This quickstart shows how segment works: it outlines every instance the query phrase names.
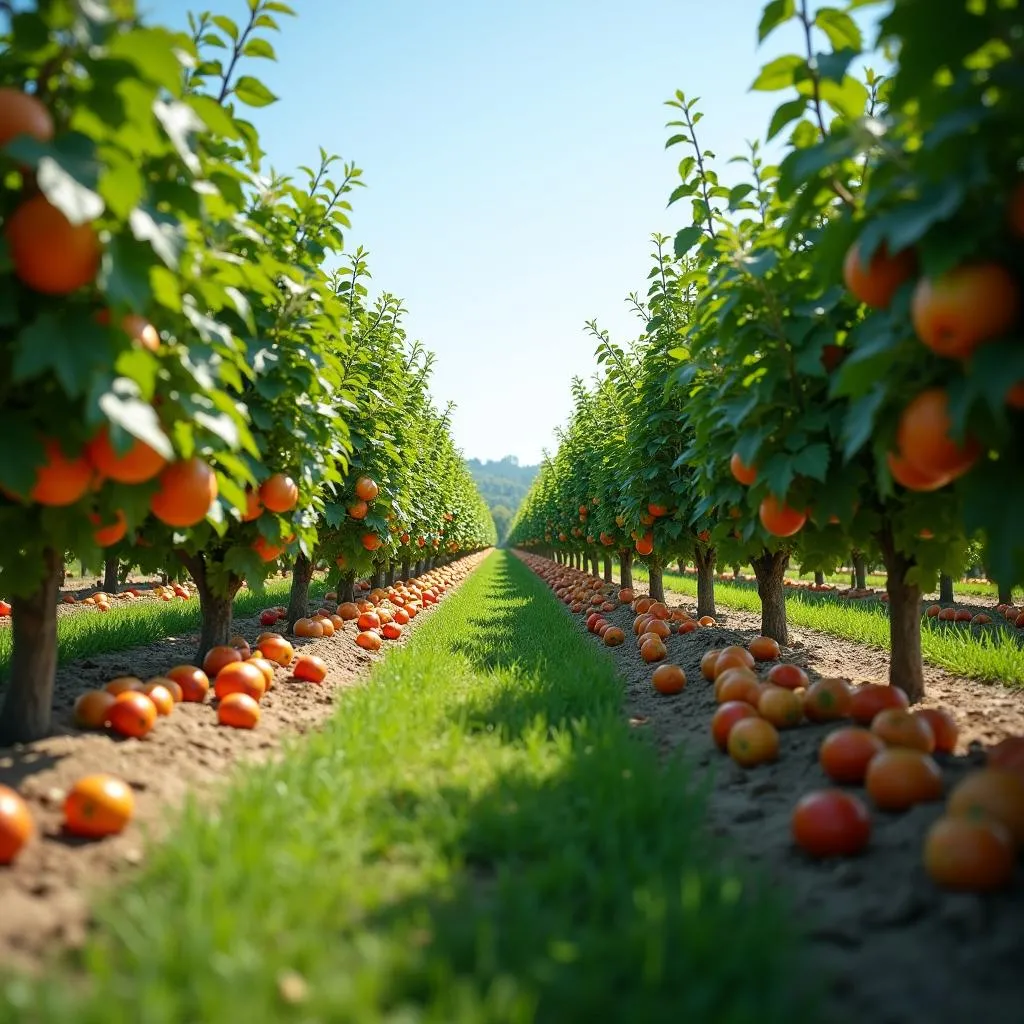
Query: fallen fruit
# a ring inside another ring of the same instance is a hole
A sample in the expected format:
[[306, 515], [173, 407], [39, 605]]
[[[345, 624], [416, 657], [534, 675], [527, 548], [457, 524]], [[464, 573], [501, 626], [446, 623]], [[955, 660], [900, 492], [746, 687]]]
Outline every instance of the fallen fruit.
[[134, 815], [134, 798], [130, 788], [122, 779], [109, 774], [101, 773], [83, 777], [76, 781], [68, 793], [64, 805], [64, 824], [67, 831], [73, 834], [90, 838], [97, 838], [121, 832]]
[[850, 856], [860, 852], [868, 843], [871, 833], [871, 819], [867, 808], [858, 797], [837, 789], [826, 789], [808, 793], [797, 802], [791, 818], [791, 829], [794, 840], [805, 852], [815, 857]]

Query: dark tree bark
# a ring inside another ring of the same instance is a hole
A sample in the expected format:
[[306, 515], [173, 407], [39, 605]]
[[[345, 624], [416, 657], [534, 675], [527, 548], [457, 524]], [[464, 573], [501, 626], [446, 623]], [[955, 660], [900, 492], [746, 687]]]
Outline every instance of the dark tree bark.
[[862, 590], [867, 588], [866, 580], [867, 570], [866, 558], [863, 552], [858, 551], [854, 551], [852, 555], [854, 574], [854, 587]]
[[414, 570], [414, 576], [417, 577], [422, 576], [425, 570], [424, 567], [424, 561], [425, 560], [421, 559], [416, 562]]
[[914, 565], [914, 560], [897, 550], [890, 527], [885, 527], [878, 537], [887, 574], [887, 588], [890, 625], [890, 655], [889, 684], [903, 690], [912, 704], [924, 698], [924, 683], [921, 647], [921, 591], [918, 585], [906, 581], [907, 573]]
[[201, 664], [211, 647], [228, 644], [231, 636], [234, 598], [243, 583], [242, 578], [232, 574], [228, 574], [226, 590], [216, 589], [210, 583], [205, 554], [189, 555], [179, 551], [178, 557], [189, 573], [197, 588], [200, 600], [201, 622], [200, 636], [197, 651], [197, 664]]
[[733, 578], [736, 579], [739, 577], [742, 569], [742, 566], [734, 564], [732, 567], [733, 571]]
[[651, 554], [648, 564], [649, 586], [649, 594], [655, 601], [664, 602], [665, 598], [662, 563], [657, 554]]
[[337, 590], [338, 596], [338, 603], [352, 603], [355, 599], [355, 571], [348, 571], [343, 573]]
[[953, 578], [947, 574], [941, 573], [939, 579], [939, 602], [943, 604], [951, 604], [955, 602]]
[[694, 550], [694, 560], [697, 571], [697, 612], [698, 618], [705, 616], [713, 616], [717, 615], [715, 601], [714, 576], [716, 562], [716, 549], [712, 547], [706, 547], [701, 544], [696, 544]]
[[30, 742], [46, 736], [50, 733], [54, 683], [57, 658], [57, 600], [63, 559], [61, 553], [48, 548], [43, 551], [44, 576], [38, 589], [28, 597], [13, 597], [12, 602], [12, 650], [9, 679], [0, 717], [0, 746]]
[[309, 587], [313, 576], [314, 564], [300, 551], [296, 556], [292, 569], [292, 580], [287, 615], [288, 627], [290, 631], [298, 619], [309, 617]]
[[105, 558], [104, 565], [103, 590], [108, 593], [114, 594], [118, 593], [119, 585], [118, 573], [119, 567], [119, 560], [115, 555]]
[[632, 569], [633, 559], [633, 553], [631, 549], [628, 548], [619, 550], [620, 580], [620, 587], [626, 589], [633, 589]]
[[1012, 588], [1010, 585], [999, 583], [997, 600], [999, 604], [1006, 604], [1008, 605], [1013, 603], [1012, 592]]
[[601, 573], [600, 573], [598, 553], [594, 548], [590, 553], [590, 574], [595, 577], [600, 577]]
[[384, 577], [384, 584], [386, 587], [390, 587], [394, 585], [396, 576], [396, 564], [389, 560], [386, 569]]
[[819, 587], [824, 586], [825, 582], [825, 574], [821, 571], [815, 571], [814, 576], [814, 584]]
[[407, 557], [402, 560], [401, 567], [401, 576], [402, 580], [407, 582], [409, 580], [411, 573], [411, 562]]
[[608, 584], [613, 584], [613, 565], [611, 555], [606, 552], [602, 554], [603, 564], [603, 581]]
[[784, 584], [785, 572], [789, 563], [789, 553], [786, 549], [775, 552], [765, 551], [751, 562], [757, 582], [758, 591], [762, 606], [761, 634], [776, 640], [781, 645], [788, 645], [788, 629], [786, 615], [786, 605]]

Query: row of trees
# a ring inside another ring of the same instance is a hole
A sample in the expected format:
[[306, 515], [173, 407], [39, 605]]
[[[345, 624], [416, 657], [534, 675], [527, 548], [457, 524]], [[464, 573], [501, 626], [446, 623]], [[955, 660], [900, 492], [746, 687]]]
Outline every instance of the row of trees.
[[574, 416], [512, 528], [513, 543], [575, 554], [619, 550], [626, 578], [633, 551], [648, 559], [652, 593], [660, 593], [660, 569], [666, 558], [692, 558], [698, 567], [701, 613], [710, 611], [714, 562], [751, 563], [758, 580], [765, 635], [787, 641], [783, 577], [791, 561], [823, 572], [865, 554], [887, 569], [892, 646], [890, 680], [916, 701], [923, 694], [919, 599], [941, 573], [960, 574], [980, 541], [987, 566], [1005, 594], [1024, 577], [1024, 551], [1013, 517], [1024, 496], [1024, 372], [1020, 294], [1024, 249], [1024, 126], [1017, 113], [1024, 94], [1024, 18], [1019, 4], [980, 4], [959, 0], [895, 0], [874, 41], [894, 56], [891, 76], [850, 74], [866, 47], [850, 11], [872, 1], [812, 10], [807, 0], [771, 0], [758, 26], [762, 41], [787, 21], [797, 24], [806, 52], [780, 56], [762, 68], [753, 89], [790, 91], [770, 120], [768, 140], [792, 126], [782, 161], [768, 166], [757, 141], [738, 159], [746, 178], [730, 187], [719, 180], [715, 156], [699, 144], [697, 101], [677, 92], [668, 145], [685, 148], [671, 202], [689, 201], [694, 218], [673, 240], [657, 237], [648, 298], [629, 297], [645, 323], [640, 340], [623, 348], [597, 329], [599, 373], [592, 385], [574, 382]]
[[243, 113], [276, 100], [251, 70], [255, 61], [274, 58], [272, 36], [291, 8], [276, 0], [250, 0], [245, 24], [206, 14], [190, 18], [187, 35], [143, 23], [130, 3], [40, 1], [8, 12], [0, 58], [0, 215], [4, 245], [0, 265], [0, 426], [9, 441], [0, 453], [0, 590], [13, 597], [13, 658], [0, 723], [0, 742], [35, 739], [49, 730], [55, 662], [57, 589], [67, 551], [95, 562], [103, 551], [152, 570], [183, 564], [197, 585], [202, 608], [201, 654], [230, 637], [232, 600], [244, 581], [258, 585], [281, 558], [295, 558], [292, 617], [305, 611], [311, 569], [322, 560], [341, 566], [343, 585], [359, 574], [475, 549], [493, 542], [493, 525], [426, 390], [431, 357], [404, 336], [402, 304], [388, 294], [369, 302], [365, 252], [336, 269], [360, 170], [325, 153], [290, 177], [268, 168], [257, 131]]

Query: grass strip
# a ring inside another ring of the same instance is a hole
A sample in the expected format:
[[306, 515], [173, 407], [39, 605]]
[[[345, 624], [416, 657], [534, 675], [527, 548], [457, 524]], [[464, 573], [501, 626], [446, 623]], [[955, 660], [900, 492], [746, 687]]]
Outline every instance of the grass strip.
[[409, 1021], [463, 1024], [715, 1021], [721, 1024], [819, 1019], [800, 990], [813, 972], [790, 970], [805, 960], [779, 894], [729, 862], [703, 828], [704, 802], [681, 760], [665, 761], [621, 716], [622, 685], [604, 651], [588, 643], [541, 582], [507, 552], [496, 552], [409, 640], [377, 666], [367, 684], [347, 693], [326, 730], [291, 746], [282, 762], [241, 770], [215, 819], [190, 806], [172, 840], [151, 850], [142, 874], [105, 902], [83, 958], [89, 980], [76, 986], [73, 973], [53, 972], [42, 985], [19, 979], [4, 990], [23, 1021], [168, 1024], [186, 1021]]
[[[961, 625], [948, 624], [926, 619], [922, 621], [922, 655], [925, 662], [966, 678], [999, 682], [1012, 686], [1024, 685], [1024, 653], [1015, 630], [1008, 627], [990, 626], [975, 632]], [[786, 594], [788, 620], [793, 624], [883, 650], [889, 650], [889, 619], [883, 605], [851, 606], [828, 594], [791, 591]], [[728, 608], [761, 614], [760, 599], [753, 584], [725, 584], [715, 580], [715, 600]], [[696, 580], [674, 573], [665, 572], [664, 581], [666, 588], [692, 598], [697, 598]], [[633, 576], [646, 579], [646, 573], [635, 566]]]
[[[198, 598], [193, 597], [187, 601], [164, 602], [149, 600], [132, 603], [115, 603], [107, 613], [82, 611], [58, 617], [58, 662], [64, 662], [144, 645], [165, 638], [197, 631], [200, 625], [200, 610]], [[254, 615], [268, 605], [286, 601], [290, 590], [290, 580], [271, 581], [263, 590], [243, 589], [234, 600], [234, 615], [241, 618]], [[13, 636], [9, 628], [0, 629], [0, 681], [9, 669]]]

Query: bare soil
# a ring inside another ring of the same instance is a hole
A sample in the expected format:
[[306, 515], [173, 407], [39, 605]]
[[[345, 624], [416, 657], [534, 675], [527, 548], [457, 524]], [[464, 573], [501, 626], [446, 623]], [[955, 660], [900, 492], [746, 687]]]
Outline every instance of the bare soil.
[[[813, 962], [793, 963], [794, 972], [817, 971], [830, 982], [824, 1020], [831, 1024], [869, 1020], [876, 1024], [958, 1024], [965, 1019], [1020, 1020], [1024, 1001], [1024, 864], [1019, 865], [1012, 887], [996, 895], [943, 892], [930, 881], [922, 865], [923, 838], [928, 826], [943, 813], [943, 802], [921, 806], [901, 815], [872, 810], [873, 834], [868, 850], [860, 857], [814, 862], [790, 841], [790, 816], [796, 801], [807, 792], [832, 785], [818, 765], [817, 752], [823, 736], [834, 726], [809, 724], [783, 732], [779, 761], [745, 771], [714, 746], [709, 723], [716, 706], [711, 685], [700, 675], [700, 658], [709, 648], [748, 643], [759, 631], [759, 616], [723, 611], [718, 626], [668, 638], [669, 660], [683, 667], [689, 684], [678, 696], [661, 696], [650, 685], [653, 667], [640, 660], [631, 631], [633, 613], [625, 606], [605, 617], [625, 629], [627, 644], [609, 650], [625, 683], [625, 712], [634, 726], [647, 731], [665, 753], [683, 748], [709, 786], [709, 827], [782, 890], [809, 931]], [[962, 735], [957, 755], [939, 756], [948, 792], [968, 771], [984, 763], [983, 747], [1011, 734], [1024, 735], [1024, 691], [965, 680], [926, 666], [927, 698], [923, 706], [943, 706], [956, 716]], [[888, 665], [885, 653], [796, 628], [782, 657], [805, 668], [812, 679], [824, 676], [885, 683]], [[669, 594], [668, 601], [694, 611], [690, 598]], [[584, 630], [584, 617], [574, 616]]]
[[[319, 655], [328, 664], [328, 677], [319, 685], [293, 680], [288, 669], [278, 668], [274, 686], [261, 702], [261, 721], [254, 731], [219, 727], [212, 699], [205, 704], [181, 703], [142, 740], [119, 738], [111, 734], [83, 732], [73, 725], [72, 706], [81, 691], [101, 687], [117, 676], [134, 675], [146, 680], [178, 664], [192, 663], [198, 635], [174, 637], [141, 647], [59, 666], [55, 692], [55, 735], [32, 744], [0, 749], [0, 783], [17, 789], [29, 804], [40, 835], [10, 867], [0, 867], [0, 964], [32, 969], [42, 965], [53, 951], [82, 944], [89, 925], [89, 902], [94, 890], [105, 888], [143, 861], [146, 843], [160, 838], [174, 822], [174, 812], [189, 794], [213, 800], [242, 767], [278, 756], [283, 740], [317, 729], [332, 713], [347, 690], [365, 680], [372, 665], [397, 644], [402, 644], [434, 612], [429, 606], [406, 626], [400, 639], [371, 655], [352, 642], [357, 629], [352, 622], [332, 637], [313, 640], [290, 638], [297, 651]], [[67, 788], [79, 777], [96, 772], [110, 772], [130, 783], [137, 801], [134, 820], [122, 834], [92, 843], [62, 834], [62, 805]], [[236, 621], [234, 631], [253, 644], [264, 628], [255, 617]], [[458, 585], [478, 565], [483, 555], [473, 555], [449, 566]]]

